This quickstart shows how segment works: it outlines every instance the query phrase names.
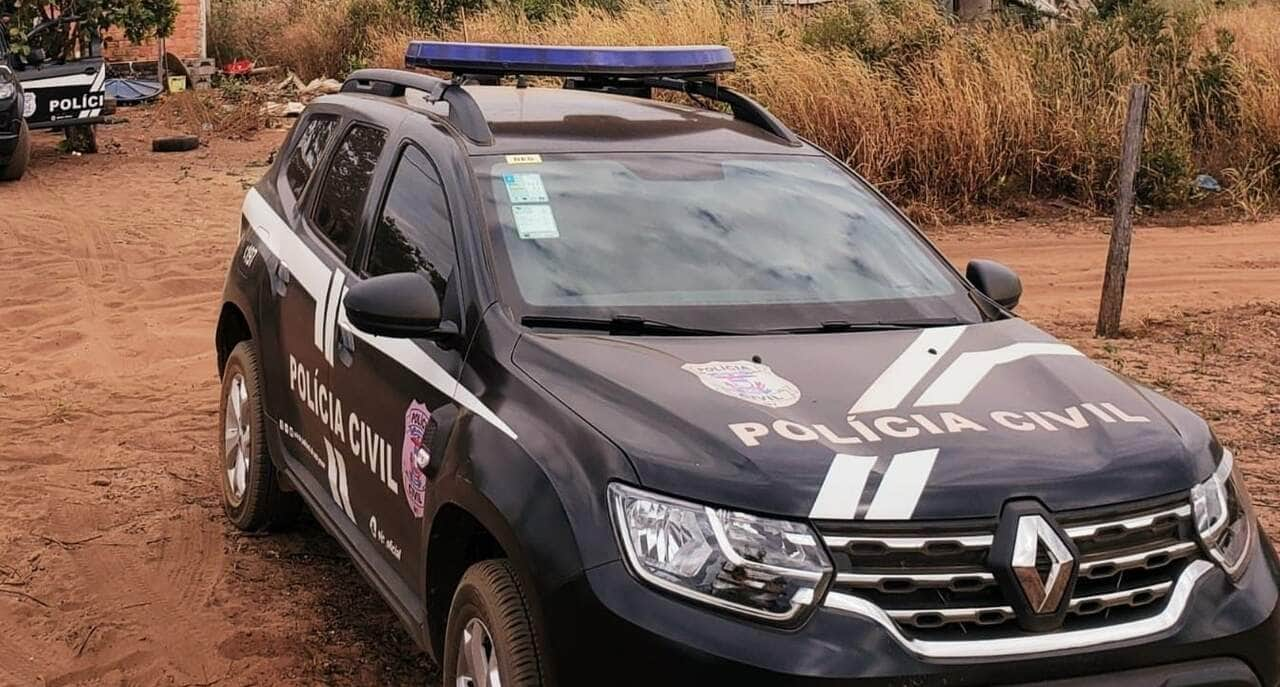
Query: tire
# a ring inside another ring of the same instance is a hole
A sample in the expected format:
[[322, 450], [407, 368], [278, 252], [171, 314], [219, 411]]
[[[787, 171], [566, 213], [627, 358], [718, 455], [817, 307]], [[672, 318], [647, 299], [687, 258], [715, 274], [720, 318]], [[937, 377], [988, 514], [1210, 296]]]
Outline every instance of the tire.
[[[493, 682], [465, 679], [478, 673], [473, 664], [482, 662], [498, 669], [502, 687], [542, 687], [551, 683], [547, 678], [539, 643], [539, 637], [526, 595], [513, 567], [507, 560], [489, 560], [474, 564], [466, 571], [452, 600], [446, 631], [443, 684], [450, 687], [479, 687]], [[468, 646], [478, 647], [481, 661], [466, 657]]]
[[31, 151], [31, 135], [26, 122], [22, 121], [20, 127], [17, 146], [7, 165], [0, 167], [0, 181], [16, 181], [22, 178], [29, 163]]
[[92, 125], [78, 125], [65, 128], [64, 133], [67, 144], [67, 149], [71, 152], [76, 152], [84, 154], [96, 154], [98, 150], [96, 135], [96, 127]]
[[[265, 418], [261, 403], [261, 375], [255, 346], [252, 341], [242, 341], [234, 347], [225, 366], [220, 401], [219, 422], [220, 436], [217, 465], [224, 511], [235, 526], [242, 531], [258, 531], [283, 527], [292, 521], [301, 507], [297, 493], [282, 490], [265, 441]], [[238, 459], [242, 454], [246, 459], [242, 466]], [[233, 393], [240, 403], [232, 403]]]
[[153, 152], [163, 153], [170, 152], [185, 152], [197, 149], [199, 146], [199, 138], [195, 136], [174, 136], [153, 139], [152, 144], [152, 148]]

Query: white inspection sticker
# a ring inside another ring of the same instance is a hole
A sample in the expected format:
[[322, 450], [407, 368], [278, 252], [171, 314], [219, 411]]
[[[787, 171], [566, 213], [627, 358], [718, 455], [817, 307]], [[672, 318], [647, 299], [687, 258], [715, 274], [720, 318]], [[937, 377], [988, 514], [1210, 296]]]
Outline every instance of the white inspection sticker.
[[535, 164], [543, 162], [539, 154], [520, 154], [518, 155], [506, 155], [506, 162], [509, 164]]
[[540, 174], [534, 173], [514, 173], [503, 175], [503, 180], [511, 203], [515, 204], [534, 203], [545, 203], [549, 200]]
[[537, 205], [513, 205], [512, 209], [519, 238], [527, 240], [558, 238], [559, 232], [550, 205], [541, 204]]

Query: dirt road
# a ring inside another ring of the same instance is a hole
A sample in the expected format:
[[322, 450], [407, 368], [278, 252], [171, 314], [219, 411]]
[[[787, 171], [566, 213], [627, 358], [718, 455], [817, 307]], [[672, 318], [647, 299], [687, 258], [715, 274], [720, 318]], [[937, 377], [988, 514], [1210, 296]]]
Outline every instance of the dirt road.
[[[423, 684], [434, 670], [332, 541], [313, 524], [282, 535], [250, 538], [233, 533], [221, 517], [214, 474], [217, 389], [211, 336], [224, 270], [237, 235], [239, 202], [283, 134], [270, 131], [249, 142], [219, 141], [194, 153], [166, 156], [149, 153], [145, 113], [104, 134], [106, 154], [76, 158], [61, 156], [43, 136], [29, 178], [0, 190], [0, 480], [0, 685], [132, 685]], [[1273, 379], [1280, 378], [1280, 356], [1272, 350], [1280, 330], [1280, 222], [1249, 226], [1138, 230], [1126, 322], [1138, 337], [1102, 345], [1087, 339], [1107, 239], [1096, 225], [1059, 230], [1017, 225], [940, 231], [940, 245], [956, 260], [982, 255], [1006, 261], [1022, 273], [1028, 289], [1023, 312], [1031, 319], [1213, 416], [1227, 440], [1237, 443], [1273, 529], [1280, 509], [1273, 474], [1260, 457], [1279, 448]]]

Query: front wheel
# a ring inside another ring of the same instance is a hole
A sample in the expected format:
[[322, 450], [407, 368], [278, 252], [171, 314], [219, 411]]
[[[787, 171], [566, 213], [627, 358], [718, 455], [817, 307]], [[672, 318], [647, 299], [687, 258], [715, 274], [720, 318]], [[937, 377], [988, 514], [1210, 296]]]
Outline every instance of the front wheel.
[[16, 149], [8, 162], [0, 167], [0, 181], [17, 181], [23, 176], [28, 165], [31, 152], [31, 135], [27, 124], [24, 120], [20, 125]]
[[541, 687], [548, 684], [533, 617], [522, 586], [511, 564], [505, 560], [489, 560], [474, 564], [465, 573], [453, 598], [446, 630], [444, 687]]

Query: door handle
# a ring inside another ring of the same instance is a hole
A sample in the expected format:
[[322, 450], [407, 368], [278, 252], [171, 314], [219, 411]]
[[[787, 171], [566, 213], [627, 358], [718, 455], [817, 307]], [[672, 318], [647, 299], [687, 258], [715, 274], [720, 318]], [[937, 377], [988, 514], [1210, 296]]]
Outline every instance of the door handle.
[[349, 367], [354, 363], [354, 355], [355, 337], [352, 331], [340, 322], [337, 326], [338, 335], [337, 342], [337, 356], [344, 366]]
[[278, 297], [285, 297], [287, 288], [291, 280], [291, 272], [284, 261], [280, 259], [273, 274], [274, 278], [272, 279], [273, 290]]

